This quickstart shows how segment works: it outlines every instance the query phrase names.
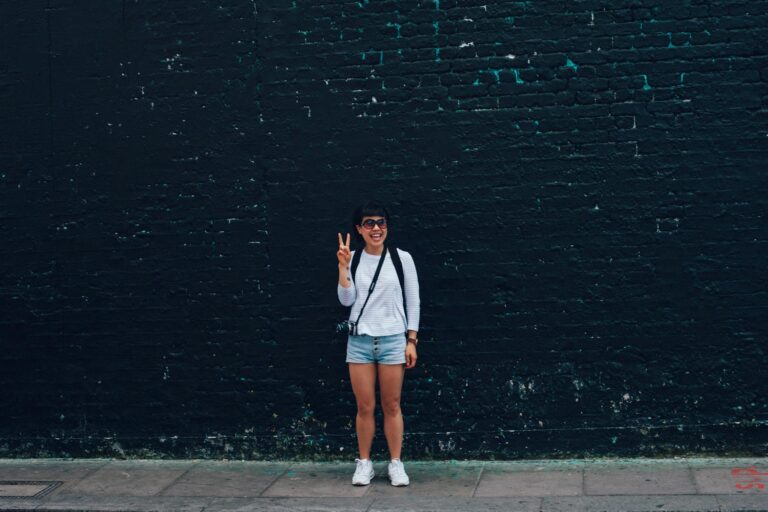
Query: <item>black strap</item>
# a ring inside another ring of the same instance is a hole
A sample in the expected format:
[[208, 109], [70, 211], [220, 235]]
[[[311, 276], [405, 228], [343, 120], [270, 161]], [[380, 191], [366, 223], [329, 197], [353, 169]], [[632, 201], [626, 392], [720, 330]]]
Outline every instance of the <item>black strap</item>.
[[354, 282], [357, 267], [358, 267], [361, 258], [362, 250], [361, 248], [361, 250], [357, 250], [353, 256], [351, 264], [351, 268], [352, 278]]
[[355, 323], [357, 325], [359, 325], [359, 321], [363, 313], [364, 309], [374, 290], [382, 267], [387, 254], [386, 247], [380, 256], [378, 265], [369, 288], [368, 294]]
[[[401, 289], [403, 300], [403, 305], [407, 321], [407, 304], [404, 283], [404, 273], [401, 259], [400, 259], [398, 251], [396, 247], [387, 247], [388, 250], [397, 274]], [[354, 282], [357, 267], [358, 267], [363, 249], [362, 249], [355, 252], [352, 259], [351, 266], [352, 278]]]
[[398, 251], [396, 247], [392, 247], [390, 250], [390, 255], [394, 266], [397, 273], [401, 288], [402, 295], [403, 299], [403, 305], [407, 321], [407, 304], [405, 291], [404, 286], [404, 273], [402, 263]]

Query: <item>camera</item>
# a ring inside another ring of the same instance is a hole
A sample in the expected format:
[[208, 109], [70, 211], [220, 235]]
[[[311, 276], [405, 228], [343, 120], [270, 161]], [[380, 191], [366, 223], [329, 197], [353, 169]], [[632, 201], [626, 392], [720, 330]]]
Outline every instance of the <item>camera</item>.
[[353, 336], [357, 336], [357, 323], [347, 320], [337, 324], [336, 332], [340, 334], [348, 334]]

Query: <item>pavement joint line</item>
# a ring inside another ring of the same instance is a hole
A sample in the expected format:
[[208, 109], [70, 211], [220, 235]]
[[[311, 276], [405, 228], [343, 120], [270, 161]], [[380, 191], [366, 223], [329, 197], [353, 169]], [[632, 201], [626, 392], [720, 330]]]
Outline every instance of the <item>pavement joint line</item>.
[[[74, 487], [100, 470], [110, 464], [114, 460], [107, 459], [102, 462], [102, 464], [98, 465], [87, 472], [76, 481], [70, 480], [65, 482], [73, 482], [72, 487]], [[66, 484], [62, 484], [57, 488], [61, 489]], [[46, 500], [51, 496], [49, 495], [43, 498]]]
[[480, 467], [480, 471], [476, 480], [471, 496], [472, 498], [476, 497], [476, 492], [484, 472], [485, 467], [486, 463], [484, 461]]
[[293, 463], [288, 465], [285, 469], [270, 482], [258, 495], [259, 498], [263, 497], [263, 494], [266, 492], [281, 478], [291, 469], [296, 465]]
[[156, 496], [163, 496], [163, 493], [167, 490], [192, 469], [196, 467], [200, 464], [200, 461], [196, 461], [189, 467], [165, 486], [156, 493]]
[[686, 466], [688, 470], [689, 476], [695, 492], [697, 496], [698, 495], [702, 494], [701, 490], [696, 481], [695, 474], [693, 467], [689, 464], [686, 465]]

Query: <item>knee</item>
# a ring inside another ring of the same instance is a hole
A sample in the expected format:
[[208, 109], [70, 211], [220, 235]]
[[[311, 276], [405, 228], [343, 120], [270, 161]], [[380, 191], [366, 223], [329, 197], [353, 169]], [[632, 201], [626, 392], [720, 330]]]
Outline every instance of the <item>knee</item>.
[[400, 404], [400, 396], [382, 401], [382, 410], [385, 416], [395, 416], [401, 413]]
[[375, 401], [369, 401], [361, 402], [357, 401], [357, 411], [358, 415], [363, 416], [373, 416], [375, 408]]

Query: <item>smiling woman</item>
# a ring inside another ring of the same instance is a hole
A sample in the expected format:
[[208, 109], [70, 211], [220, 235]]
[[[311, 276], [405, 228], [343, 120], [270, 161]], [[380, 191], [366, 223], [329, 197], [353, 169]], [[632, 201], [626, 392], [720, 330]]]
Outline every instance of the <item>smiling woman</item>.
[[377, 203], [367, 202], [355, 211], [353, 225], [357, 236], [365, 245], [362, 251], [350, 251], [350, 235], [338, 233], [339, 248], [337, 252], [339, 276], [337, 291], [340, 302], [346, 306], [351, 306], [349, 321], [350, 333], [347, 344], [347, 358], [351, 382], [357, 405], [356, 428], [360, 457], [352, 481], [353, 485], [368, 485], [375, 474], [369, 454], [375, 431], [375, 388], [377, 373], [384, 416], [384, 430], [391, 458], [388, 468], [389, 478], [393, 486], [405, 486], [410, 483], [400, 458], [404, 426], [400, 406], [400, 397], [405, 369], [414, 368], [417, 358], [416, 348], [420, 314], [419, 284], [414, 261], [409, 253], [386, 245], [390, 225], [388, 209]]

